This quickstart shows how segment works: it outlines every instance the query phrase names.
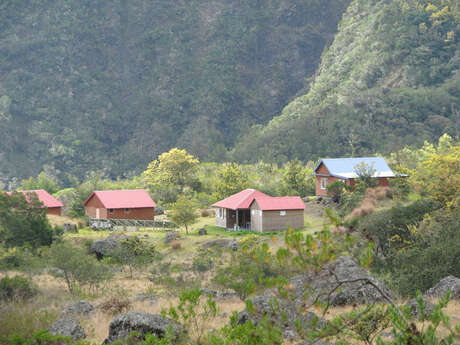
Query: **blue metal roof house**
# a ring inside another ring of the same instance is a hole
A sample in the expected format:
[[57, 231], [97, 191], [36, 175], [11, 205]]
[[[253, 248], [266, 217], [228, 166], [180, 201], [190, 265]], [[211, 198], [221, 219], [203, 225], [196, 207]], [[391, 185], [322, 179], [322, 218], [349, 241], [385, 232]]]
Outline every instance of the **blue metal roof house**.
[[353, 186], [358, 175], [355, 170], [357, 166], [363, 163], [375, 170], [373, 177], [378, 178], [380, 186], [388, 186], [388, 178], [392, 178], [397, 177], [382, 157], [359, 157], [355, 158], [344, 158], [322, 159], [317, 165], [314, 170], [316, 175], [316, 195], [327, 196], [327, 186], [335, 181], [340, 180]]

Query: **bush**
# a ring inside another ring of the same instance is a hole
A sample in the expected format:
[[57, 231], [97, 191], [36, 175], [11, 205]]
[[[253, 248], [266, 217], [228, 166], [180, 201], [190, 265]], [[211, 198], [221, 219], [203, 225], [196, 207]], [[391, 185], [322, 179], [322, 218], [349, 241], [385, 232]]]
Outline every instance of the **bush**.
[[332, 199], [334, 202], [339, 203], [342, 199], [345, 189], [345, 183], [342, 181], [336, 181], [331, 184], [327, 186], [327, 190], [328, 194]]
[[155, 207], [154, 212], [155, 215], [163, 215], [164, 213], [164, 209], [163, 207], [158, 205], [158, 206]]
[[21, 300], [28, 299], [34, 296], [38, 293], [37, 289], [28, 278], [17, 276], [10, 278], [7, 276], [0, 280], [0, 301], [4, 301]]
[[376, 244], [376, 250], [380, 253], [386, 256], [393, 250], [397, 250], [406, 246], [412, 241], [413, 237], [409, 229], [410, 226], [418, 225], [422, 220], [425, 214], [432, 211], [438, 207], [438, 203], [426, 199], [417, 201], [407, 206], [397, 205], [388, 210], [380, 211], [376, 212], [361, 221], [360, 230], [373, 239]]
[[209, 217], [210, 215], [210, 214], [209, 210], [205, 209], [202, 209], [200, 212], [201, 217]]
[[117, 315], [122, 313], [126, 311], [131, 307], [131, 303], [129, 299], [124, 295], [119, 294], [115, 294], [115, 295], [110, 296], [102, 302], [99, 306], [100, 309], [105, 313], [112, 315]]

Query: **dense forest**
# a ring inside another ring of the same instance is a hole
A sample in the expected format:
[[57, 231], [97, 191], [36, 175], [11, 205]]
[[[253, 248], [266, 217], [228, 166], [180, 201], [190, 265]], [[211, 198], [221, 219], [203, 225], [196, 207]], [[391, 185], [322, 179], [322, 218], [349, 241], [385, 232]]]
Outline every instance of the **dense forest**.
[[4, 179], [14, 176], [27, 177], [43, 170], [63, 178], [68, 173], [82, 178], [88, 170], [100, 170], [114, 177], [141, 171], [154, 157], [174, 146], [184, 147], [204, 160], [222, 161], [243, 130], [253, 125], [266, 123], [281, 110], [304, 86], [304, 80], [314, 74], [325, 46], [332, 41], [343, 12], [350, 0], [276, 0], [264, 1], [244, 0], [166, 1], [162, 0], [62, 1], [6, 0], [0, 4], [0, 134], [5, 139], [0, 141], [0, 173]]
[[7, 189], [14, 177], [19, 179], [36, 176], [41, 170], [71, 186], [71, 175], [81, 180], [91, 171], [98, 171], [111, 178], [138, 175], [156, 155], [175, 147], [185, 148], [202, 161], [268, 162], [280, 164], [292, 159], [307, 161], [323, 157], [390, 153], [407, 145], [420, 146], [426, 140], [433, 142], [444, 132], [458, 140], [460, 115], [460, 9], [456, 0], [384, 0], [288, 0], [252, 1], [246, 0], [136, 1], [118, 0], [109, 2], [8, 0], [0, 3], [0, 139], [0, 180]]
[[345, 13], [333, 43], [324, 53], [321, 64], [308, 92], [293, 101], [266, 127], [245, 138], [244, 145], [239, 145], [235, 156], [242, 160], [263, 159], [267, 161], [284, 161], [291, 158], [314, 159], [320, 156], [364, 155], [378, 152], [387, 153], [398, 149], [405, 145], [420, 145], [426, 140], [430, 141], [444, 133], [448, 133], [458, 139], [460, 124], [460, 15], [459, 2], [447, 0], [428, 1], [422, 0], [353, 1]]

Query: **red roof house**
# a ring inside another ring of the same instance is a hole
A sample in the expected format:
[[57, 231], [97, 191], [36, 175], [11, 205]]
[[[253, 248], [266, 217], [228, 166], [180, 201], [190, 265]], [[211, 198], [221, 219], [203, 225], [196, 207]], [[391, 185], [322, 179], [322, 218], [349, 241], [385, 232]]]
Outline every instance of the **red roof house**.
[[138, 190], [117, 190], [95, 191], [89, 196], [83, 204], [85, 207], [85, 212], [88, 217], [99, 219], [123, 219], [146, 220], [154, 220], [154, 210], [156, 205], [146, 190], [140, 189]]
[[[45, 190], [24, 190], [19, 192], [25, 195], [26, 199], [30, 201], [31, 194], [35, 194], [40, 202], [42, 202], [44, 207], [47, 209], [46, 212], [49, 216], [51, 214], [61, 216], [62, 212], [62, 207], [64, 206], [59, 200], [55, 198]], [[8, 196], [12, 194], [11, 192], [7, 192]]]
[[284, 230], [288, 227], [297, 228], [304, 228], [304, 214], [305, 205], [299, 196], [289, 197], [272, 197], [254, 189], [246, 189], [214, 204], [212, 206], [217, 208], [216, 217], [216, 226], [223, 227], [229, 229], [243, 229], [261, 232], [266, 231]]

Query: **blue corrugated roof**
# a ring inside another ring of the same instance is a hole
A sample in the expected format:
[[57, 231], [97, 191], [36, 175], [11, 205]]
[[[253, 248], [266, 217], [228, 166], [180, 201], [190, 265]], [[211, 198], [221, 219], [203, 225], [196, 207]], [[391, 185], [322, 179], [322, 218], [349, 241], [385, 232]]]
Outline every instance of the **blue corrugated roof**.
[[374, 177], [395, 177], [395, 175], [391, 169], [382, 157], [359, 157], [355, 158], [345, 158], [323, 159], [319, 162], [315, 169], [315, 172], [322, 162], [326, 167], [331, 175], [337, 177], [346, 179], [351, 178], [357, 178], [358, 176], [355, 171], [356, 166], [362, 163], [372, 167], [375, 171]]

